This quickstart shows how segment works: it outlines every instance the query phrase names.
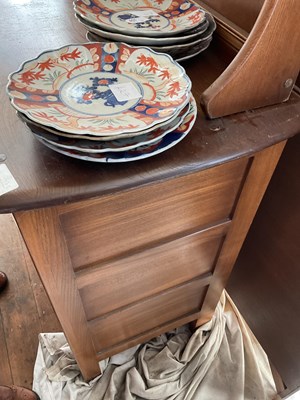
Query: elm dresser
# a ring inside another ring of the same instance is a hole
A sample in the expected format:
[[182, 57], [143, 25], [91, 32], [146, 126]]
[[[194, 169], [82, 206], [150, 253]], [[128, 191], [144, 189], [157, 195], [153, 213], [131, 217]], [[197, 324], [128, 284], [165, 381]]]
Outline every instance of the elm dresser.
[[[86, 41], [84, 29], [75, 21], [71, 3], [53, 0], [50, 5], [44, 3], [21, 5], [8, 0], [2, 9], [2, 21], [6, 29], [1, 41], [1, 52], [4, 61], [0, 65], [2, 110], [0, 133], [0, 151], [3, 160], [18, 183], [18, 188], [0, 197], [0, 212], [13, 214], [83, 374], [87, 380], [98, 374], [100, 360], [183, 324], [194, 321], [198, 325], [210, 319], [233, 266], [251, 223], [287, 140], [300, 131], [300, 98], [293, 92], [288, 102], [213, 120], [206, 119], [200, 107], [200, 95], [222, 72], [234, 56], [234, 52], [220, 39], [216, 38], [210, 48], [199, 57], [184, 64], [193, 84], [193, 92], [198, 104], [198, 117], [193, 130], [179, 145], [150, 159], [120, 164], [97, 164], [68, 158], [42, 146], [18, 118], [5, 93], [7, 75], [16, 69], [22, 61], [35, 56], [47, 48], [56, 48], [65, 44]], [[22, 25], [28, 28], [21, 34], [18, 27]], [[56, 29], [48, 23], [56, 20]]]

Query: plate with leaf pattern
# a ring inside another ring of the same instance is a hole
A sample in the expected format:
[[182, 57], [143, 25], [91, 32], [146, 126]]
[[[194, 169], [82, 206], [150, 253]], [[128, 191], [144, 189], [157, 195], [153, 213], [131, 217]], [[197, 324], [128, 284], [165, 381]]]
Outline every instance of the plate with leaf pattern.
[[84, 19], [77, 14], [74, 14], [79, 22], [84, 25], [87, 30], [109, 41], [113, 41], [124, 42], [134, 45], [150, 46], [159, 46], [174, 45], [184, 43], [197, 38], [204, 34], [206, 35], [206, 32], [211, 33], [213, 26], [214, 28], [215, 23], [213, 18], [210, 14], [206, 12], [206, 19], [199, 25], [195, 28], [189, 30], [183, 33], [175, 35], [168, 37], [158, 37], [136, 36], [130, 35], [125, 32], [111, 32], [104, 29]]
[[37, 138], [40, 138], [49, 143], [59, 148], [71, 150], [76, 150], [89, 153], [101, 153], [109, 151], [123, 151], [135, 148], [143, 145], [147, 145], [157, 141], [167, 134], [175, 130], [183, 121], [190, 108], [190, 104], [188, 104], [172, 122], [163, 126], [143, 135], [132, 137], [118, 137], [113, 140], [99, 141], [92, 141], [84, 139], [72, 138], [68, 138], [54, 134], [45, 130], [40, 126], [35, 126], [28, 122], [26, 124]]
[[116, 32], [126, 32], [131, 35], [161, 37], [173, 35], [195, 28], [205, 20], [205, 11], [198, 5], [187, 0], [85, 0], [73, 0], [75, 12], [82, 18], [106, 30]]
[[164, 136], [164, 137], [153, 143], [140, 146], [136, 148], [129, 150], [117, 152], [110, 151], [102, 153], [85, 153], [77, 150], [63, 149], [47, 142], [41, 138], [36, 138], [46, 146], [55, 151], [70, 157], [82, 160], [103, 163], [117, 163], [133, 161], [148, 158], [161, 153], [173, 147], [186, 137], [194, 125], [197, 115], [197, 106], [194, 98], [192, 98], [190, 109], [183, 121], [178, 128]]
[[191, 89], [191, 82], [184, 69], [167, 54], [157, 53], [147, 47], [136, 47], [121, 43], [100, 42], [101, 43], [71, 44], [58, 49], [45, 51], [36, 58], [25, 62], [18, 71], [10, 74], [7, 89], [12, 105], [30, 119], [42, 125], [49, 126], [61, 131], [82, 135], [107, 136], [118, 135], [123, 133], [143, 131], [170, 119], [188, 103]]

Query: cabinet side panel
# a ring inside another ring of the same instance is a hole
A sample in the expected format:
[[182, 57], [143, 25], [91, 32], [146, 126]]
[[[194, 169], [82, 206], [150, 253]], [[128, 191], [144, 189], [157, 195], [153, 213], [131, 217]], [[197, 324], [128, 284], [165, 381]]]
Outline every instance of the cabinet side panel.
[[202, 229], [209, 225], [214, 225], [229, 218], [239, 192], [241, 183], [247, 166], [247, 160], [242, 159], [227, 164], [178, 178], [114, 195], [104, 197], [93, 201], [83, 202], [68, 211], [68, 208], [62, 208], [60, 219], [75, 271], [96, 263], [126, 256], [130, 253], [142, 250], [144, 246], [153, 247], [161, 243]]
[[223, 245], [207, 295], [205, 299], [197, 325], [200, 325], [210, 319], [222, 292], [226, 284], [247, 233], [273, 173], [286, 142], [282, 142], [258, 153], [254, 156], [238, 202], [234, 212], [231, 225]]

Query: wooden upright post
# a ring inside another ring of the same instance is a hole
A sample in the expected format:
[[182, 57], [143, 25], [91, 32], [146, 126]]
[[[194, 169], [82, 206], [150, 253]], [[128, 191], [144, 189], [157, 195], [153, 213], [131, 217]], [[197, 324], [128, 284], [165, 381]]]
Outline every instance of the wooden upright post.
[[300, 0], [266, 0], [255, 24], [249, 36], [240, 51], [228, 67], [212, 85], [202, 94], [201, 103], [208, 117], [215, 118], [256, 108], [279, 103], [288, 100], [300, 68], [300, 32], [299, 28], [300, 14]]

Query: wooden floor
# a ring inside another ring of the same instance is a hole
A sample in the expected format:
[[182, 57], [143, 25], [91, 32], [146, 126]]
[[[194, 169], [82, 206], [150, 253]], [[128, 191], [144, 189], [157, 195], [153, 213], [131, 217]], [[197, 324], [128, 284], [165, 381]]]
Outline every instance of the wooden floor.
[[42, 332], [54, 332], [61, 331], [61, 327], [42, 285], [12, 215], [0, 215], [0, 270], [6, 273], [9, 279], [9, 286], [0, 295], [0, 384], [8, 385], [15, 384], [31, 388], [33, 376], [33, 370], [38, 344], [38, 334]]

